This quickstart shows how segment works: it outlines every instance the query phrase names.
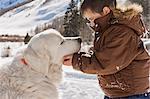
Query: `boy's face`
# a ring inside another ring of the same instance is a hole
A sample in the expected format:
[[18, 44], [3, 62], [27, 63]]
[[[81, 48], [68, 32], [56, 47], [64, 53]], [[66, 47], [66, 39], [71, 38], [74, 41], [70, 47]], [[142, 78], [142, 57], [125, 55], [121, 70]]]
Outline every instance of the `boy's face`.
[[88, 9], [84, 12], [83, 17], [90, 21], [90, 26], [94, 26], [95, 24], [94, 25], [94, 20], [100, 17], [102, 17], [102, 15], [100, 13], [94, 12], [89, 9]]
[[111, 12], [110, 8], [108, 7], [104, 7], [102, 12], [98, 13], [97, 12], [93, 12], [91, 9], [87, 9], [83, 14], [83, 18], [84, 17], [90, 21], [90, 26], [94, 27], [93, 26], [95, 25], [94, 20], [101, 17], [105, 16]]

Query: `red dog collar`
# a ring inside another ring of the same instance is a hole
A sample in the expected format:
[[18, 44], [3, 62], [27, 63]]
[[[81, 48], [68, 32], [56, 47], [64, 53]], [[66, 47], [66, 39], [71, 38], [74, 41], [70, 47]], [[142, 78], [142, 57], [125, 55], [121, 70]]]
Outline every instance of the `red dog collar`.
[[28, 65], [27, 60], [26, 62], [25, 58], [21, 58], [21, 62], [25, 65]]

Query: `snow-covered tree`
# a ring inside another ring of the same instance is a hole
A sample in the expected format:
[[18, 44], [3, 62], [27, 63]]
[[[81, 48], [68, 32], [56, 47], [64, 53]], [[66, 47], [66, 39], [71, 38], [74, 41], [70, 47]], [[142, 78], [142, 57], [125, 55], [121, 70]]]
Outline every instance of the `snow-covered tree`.
[[79, 32], [82, 22], [82, 18], [80, 14], [80, 12], [77, 5], [77, 4], [78, 3], [73, 0], [71, 0], [71, 1], [68, 8], [67, 9], [66, 14], [65, 12], [64, 23], [64, 30], [63, 35], [66, 36], [74, 36], [72, 37], [76, 36], [79, 36], [80, 34], [80, 32]]

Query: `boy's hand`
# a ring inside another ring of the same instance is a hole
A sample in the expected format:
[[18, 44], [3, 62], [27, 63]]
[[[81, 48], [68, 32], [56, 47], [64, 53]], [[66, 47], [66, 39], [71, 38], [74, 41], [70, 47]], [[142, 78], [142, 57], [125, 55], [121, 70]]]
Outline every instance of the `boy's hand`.
[[68, 56], [64, 56], [63, 60], [63, 64], [67, 66], [72, 66], [72, 61], [73, 55], [66, 55]]

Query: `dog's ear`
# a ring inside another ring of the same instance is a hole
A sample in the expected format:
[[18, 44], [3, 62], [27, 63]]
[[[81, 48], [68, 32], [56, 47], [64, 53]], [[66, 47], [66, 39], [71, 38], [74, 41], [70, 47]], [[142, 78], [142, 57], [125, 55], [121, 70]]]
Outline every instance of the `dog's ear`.
[[50, 61], [51, 61], [51, 57], [48, 52], [46, 47], [47, 47], [44, 42], [41, 38], [37, 38], [33, 40], [31, 40], [31, 41], [28, 45], [28, 46], [24, 54], [25, 58], [27, 58], [27, 60], [30, 64], [33, 69], [46, 75], [47, 75]]

